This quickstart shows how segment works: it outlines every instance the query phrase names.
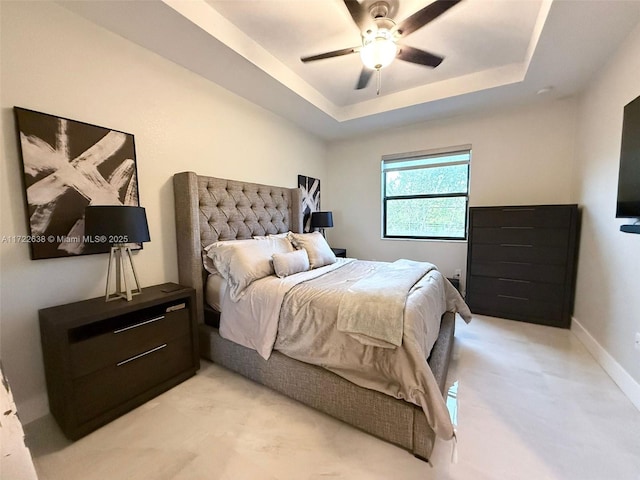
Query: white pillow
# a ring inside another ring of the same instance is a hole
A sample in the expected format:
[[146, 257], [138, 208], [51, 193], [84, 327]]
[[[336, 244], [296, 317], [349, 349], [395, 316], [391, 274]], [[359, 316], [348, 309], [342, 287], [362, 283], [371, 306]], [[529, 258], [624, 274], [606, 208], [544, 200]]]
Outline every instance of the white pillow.
[[202, 256], [204, 269], [210, 274], [214, 275], [219, 273], [215, 267], [213, 261], [208, 255], [206, 251], [202, 251]]
[[250, 241], [251, 240], [227, 240], [225, 241], [221, 241], [215, 242], [203, 248], [202, 256], [204, 269], [209, 273], [214, 275], [219, 273], [214, 264], [212, 257], [208, 255], [208, 251], [215, 245], [226, 245]]
[[273, 238], [262, 240], [250, 240], [238, 242], [219, 242], [210, 246], [207, 253], [212, 260], [217, 270], [227, 282], [231, 300], [237, 302], [243, 294], [245, 289], [254, 281], [265, 277], [274, 274], [272, 259], [273, 254], [292, 252], [293, 248], [290, 242], [283, 238]]
[[308, 271], [310, 267], [309, 259], [306, 250], [302, 249], [287, 253], [275, 253], [273, 256], [273, 263], [275, 272], [278, 277], [281, 278], [297, 273]]
[[304, 234], [290, 233], [289, 238], [294, 246], [298, 249], [305, 249], [308, 255], [311, 270], [312, 269], [335, 263], [338, 260], [326, 241], [323, 235], [318, 232]]
[[270, 234], [262, 236], [253, 236], [253, 239], [260, 240], [271, 238], [288, 238], [288, 236], [290, 232], [283, 232], [285, 233], [271, 234]]

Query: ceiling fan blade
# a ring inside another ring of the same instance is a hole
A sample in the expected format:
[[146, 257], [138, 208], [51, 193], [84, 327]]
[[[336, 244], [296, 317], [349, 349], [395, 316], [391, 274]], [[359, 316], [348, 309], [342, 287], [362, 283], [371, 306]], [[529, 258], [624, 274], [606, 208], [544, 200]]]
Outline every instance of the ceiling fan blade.
[[371, 23], [371, 17], [368, 12], [362, 6], [357, 0], [344, 0], [345, 5], [347, 8], [354, 22], [358, 27], [361, 31], [365, 31]]
[[399, 46], [398, 52], [396, 58], [409, 62], [435, 68], [444, 60], [444, 58], [416, 48], [408, 46]]
[[330, 58], [352, 54], [358, 52], [361, 47], [353, 47], [351, 48], [347, 48], [339, 50], [328, 52], [321, 54], [310, 56], [305, 57], [301, 57], [301, 61], [305, 63], [307, 62]]
[[376, 70], [369, 69], [365, 67], [363, 67], [356, 87], [357, 90], [362, 89], [364, 89], [367, 85], [372, 76], [375, 71]]
[[401, 35], [405, 36], [417, 30], [438, 17], [461, 1], [462, 0], [436, 0], [436, 1], [416, 12], [400, 22], [398, 25], [397, 30]]

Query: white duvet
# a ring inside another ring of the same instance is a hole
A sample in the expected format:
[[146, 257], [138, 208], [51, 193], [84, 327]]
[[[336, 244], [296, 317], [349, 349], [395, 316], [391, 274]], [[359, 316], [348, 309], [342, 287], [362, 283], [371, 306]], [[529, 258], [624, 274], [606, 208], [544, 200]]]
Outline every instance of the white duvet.
[[405, 303], [401, 345], [396, 348], [382, 348], [362, 343], [348, 333], [339, 331], [337, 327], [340, 302], [352, 285], [388, 267], [387, 263], [341, 259], [335, 264], [283, 278], [272, 276], [252, 282], [239, 302], [232, 302], [227, 292], [223, 298], [220, 331], [221, 336], [237, 343], [256, 350], [266, 360], [274, 348], [292, 358], [326, 368], [360, 386], [376, 390], [421, 406], [425, 413], [429, 424], [439, 437], [449, 440], [453, 435], [453, 429], [444, 400], [426, 360], [439, 334], [440, 318], [445, 311], [458, 311], [467, 322], [471, 317], [470, 311], [454, 287], [435, 269], [429, 270], [410, 290]]

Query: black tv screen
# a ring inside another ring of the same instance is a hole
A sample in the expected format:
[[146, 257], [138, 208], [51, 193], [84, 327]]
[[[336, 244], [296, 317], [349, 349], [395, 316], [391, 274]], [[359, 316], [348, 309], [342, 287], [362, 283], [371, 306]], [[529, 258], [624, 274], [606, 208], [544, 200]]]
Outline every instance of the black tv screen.
[[625, 106], [624, 112], [618, 190], [616, 216], [618, 218], [640, 218], [640, 96]]

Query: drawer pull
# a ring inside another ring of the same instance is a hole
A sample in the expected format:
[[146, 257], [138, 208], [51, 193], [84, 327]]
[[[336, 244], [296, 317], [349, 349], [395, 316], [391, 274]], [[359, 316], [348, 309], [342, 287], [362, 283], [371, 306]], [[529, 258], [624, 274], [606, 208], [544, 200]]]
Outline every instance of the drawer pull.
[[115, 364], [119, 367], [128, 363], [135, 360], [150, 354], [154, 352], [162, 349], [166, 347], [167, 345], [168, 344], [163, 344], [159, 346], [129, 358]]
[[529, 284], [532, 282], [525, 280], [512, 279], [504, 278], [499, 278], [498, 280], [506, 282], [524, 283]]
[[166, 316], [162, 315], [143, 322], [138, 323], [130, 326], [115, 330], [114, 331], [113, 333], [116, 334], [145, 325], [150, 323], [164, 319], [165, 317]]
[[525, 265], [529, 266], [532, 265], [531, 263], [527, 262], [523, 262], [505, 261], [500, 261], [497, 263], [506, 264], [521, 265]]
[[522, 247], [531, 248], [534, 246], [530, 244], [500, 244], [501, 247]]
[[499, 293], [498, 297], [512, 299], [526, 301], [530, 300], [529, 299], [524, 297], [511, 296], [507, 295], [500, 295]]
[[533, 208], [503, 208], [502, 211], [506, 211], [504, 212], [511, 211], [534, 211], [537, 209]]
[[499, 228], [504, 229], [512, 229], [529, 230], [534, 229], [534, 227], [530, 226], [502, 226]]

